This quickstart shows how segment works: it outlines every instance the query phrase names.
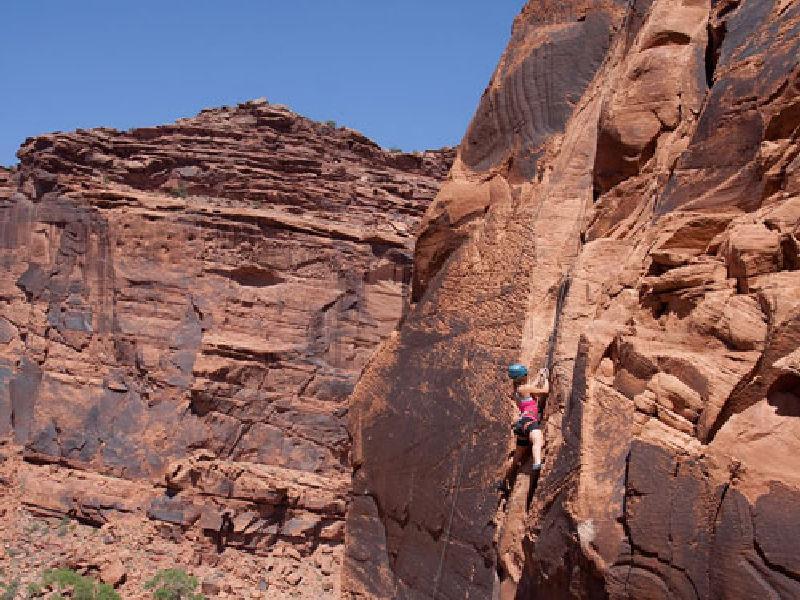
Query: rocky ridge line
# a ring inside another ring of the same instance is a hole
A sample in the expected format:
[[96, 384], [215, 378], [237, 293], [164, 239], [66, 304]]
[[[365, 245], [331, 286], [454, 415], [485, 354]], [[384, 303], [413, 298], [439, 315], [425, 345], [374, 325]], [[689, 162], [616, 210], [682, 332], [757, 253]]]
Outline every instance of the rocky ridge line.
[[[47, 564], [69, 564], [88, 571], [110, 572], [108, 547], [90, 541], [98, 528], [126, 564], [125, 598], [142, 594], [140, 582], [160, 566], [185, 565], [224, 597], [320, 597], [338, 592], [344, 513], [350, 496], [349, 439], [346, 423], [347, 397], [373, 349], [394, 329], [407, 304], [414, 232], [421, 216], [448, 171], [453, 153], [447, 150], [412, 154], [385, 151], [356, 131], [306, 119], [281, 106], [257, 101], [208, 111], [170, 125], [119, 131], [103, 128], [38, 136], [22, 144], [19, 167], [0, 172], [0, 434], [6, 438], [0, 470], [3, 508], [0, 526], [10, 549], [0, 557], [0, 566], [10, 576], [33, 577]], [[32, 538], [29, 529], [52, 528], [65, 515], [79, 524], [69, 545], [55, 535]]]

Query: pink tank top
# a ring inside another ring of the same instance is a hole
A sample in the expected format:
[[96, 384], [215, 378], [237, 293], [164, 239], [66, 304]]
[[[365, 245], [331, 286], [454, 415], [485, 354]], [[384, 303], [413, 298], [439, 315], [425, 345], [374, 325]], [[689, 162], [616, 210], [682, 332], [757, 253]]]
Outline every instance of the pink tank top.
[[536, 399], [530, 396], [525, 397], [515, 391], [514, 394], [514, 398], [521, 415], [529, 416], [535, 420], [539, 421], [539, 416], [538, 403]]

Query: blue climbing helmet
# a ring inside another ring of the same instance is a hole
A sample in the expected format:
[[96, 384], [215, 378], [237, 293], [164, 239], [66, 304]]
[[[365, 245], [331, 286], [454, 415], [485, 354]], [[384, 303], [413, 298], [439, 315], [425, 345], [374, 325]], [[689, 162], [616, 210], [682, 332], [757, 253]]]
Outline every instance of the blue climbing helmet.
[[519, 379], [528, 375], [528, 370], [526, 366], [522, 364], [518, 363], [512, 363], [508, 368], [508, 373], [509, 377], [513, 380]]

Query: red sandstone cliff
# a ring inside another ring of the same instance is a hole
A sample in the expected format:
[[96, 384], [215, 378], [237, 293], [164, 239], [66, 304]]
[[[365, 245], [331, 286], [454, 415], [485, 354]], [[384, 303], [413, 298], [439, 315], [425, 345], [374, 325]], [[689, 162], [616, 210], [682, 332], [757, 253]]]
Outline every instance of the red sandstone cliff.
[[[354, 438], [354, 498], [348, 513], [344, 587], [348, 598], [800, 598], [800, 362], [800, 3], [796, 0], [544, 0], [529, 3], [515, 22], [512, 38], [460, 147], [450, 178], [428, 211], [415, 249], [414, 308], [372, 361], [356, 388], [350, 415]], [[529, 476], [521, 474], [509, 499], [493, 491], [511, 447], [512, 409], [504, 366], [516, 358], [539, 367], [553, 356], [553, 390], [545, 408], [546, 463], [526, 508]]]
[[[181, 565], [201, 576], [209, 590], [228, 590], [228, 597], [321, 597], [338, 593], [344, 514], [350, 494], [349, 437], [346, 428], [347, 398], [372, 350], [396, 325], [406, 305], [415, 227], [453, 161], [450, 151], [410, 154], [387, 152], [355, 131], [307, 120], [279, 106], [257, 101], [230, 108], [207, 110], [171, 125], [122, 131], [103, 129], [52, 134], [27, 140], [19, 152], [20, 167], [0, 173], [0, 436], [8, 436], [0, 457], [0, 568], [7, 579], [33, 580], [44, 567], [65, 564], [96, 571], [116, 584], [124, 573], [123, 596], [142, 594], [141, 582], [160, 568]], [[54, 526], [64, 514], [79, 524], [59, 534]]]

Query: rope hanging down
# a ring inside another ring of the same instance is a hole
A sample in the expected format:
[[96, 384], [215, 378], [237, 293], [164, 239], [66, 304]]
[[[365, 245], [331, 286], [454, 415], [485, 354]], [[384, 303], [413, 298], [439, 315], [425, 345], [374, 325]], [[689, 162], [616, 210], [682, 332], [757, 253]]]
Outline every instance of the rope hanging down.
[[[432, 599], [436, 600], [439, 586], [448, 548], [450, 544], [450, 538], [456, 505], [461, 487], [465, 462], [468, 448], [471, 446], [464, 442], [461, 447], [461, 455], [457, 465], [457, 470], [454, 478], [453, 497], [449, 513], [447, 525], [443, 539], [444, 540], [436, 573], [434, 579], [434, 583], [432, 595]], [[471, 417], [471, 421], [466, 432], [469, 433], [473, 431], [477, 421], [478, 408], [474, 403]], [[474, 350], [463, 364], [466, 371], [470, 364], [474, 364], [475, 353]]]
[[549, 371], [552, 368], [558, 335], [560, 322], [566, 298], [571, 284], [572, 275], [571, 272], [563, 277], [560, 283], [555, 312], [553, 328], [550, 336], [546, 358], [546, 366]]
[[[468, 448], [467, 444], [463, 444], [460, 459], [457, 464], [457, 471], [454, 478], [453, 498], [448, 517], [448, 521], [444, 537], [444, 542], [434, 580], [432, 595], [433, 600], [436, 600], [449, 544], [454, 514], [461, 486], [465, 461]], [[551, 370], [557, 339], [561, 316], [570, 286], [575, 263], [573, 262], [568, 272], [562, 277], [559, 287], [554, 318], [554, 325], [550, 336], [546, 361], [547, 368]], [[535, 212], [534, 217], [530, 225], [531, 229], [535, 230], [543, 206], [546, 198], [542, 199]], [[587, 206], [584, 202], [576, 226], [579, 231], [584, 219]], [[470, 431], [474, 428], [477, 418], [477, 408], [474, 408], [470, 428], [466, 431]], [[518, 277], [522, 268], [521, 263], [517, 268], [514, 278]], [[578, 237], [578, 250], [583, 242]]]

